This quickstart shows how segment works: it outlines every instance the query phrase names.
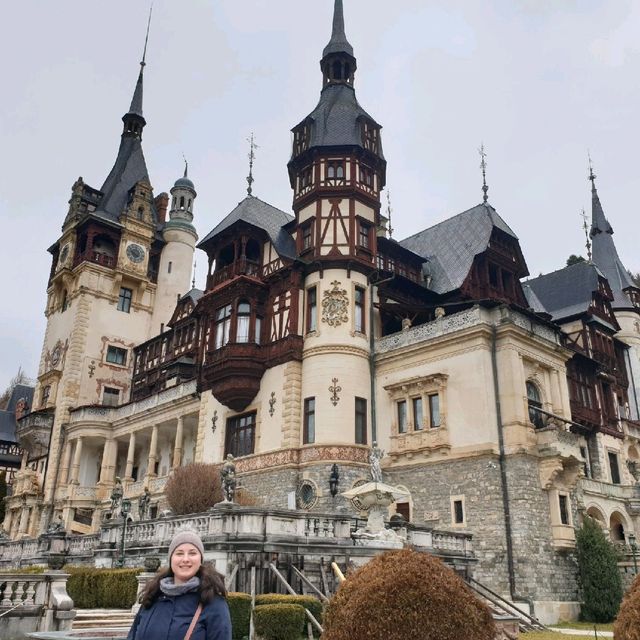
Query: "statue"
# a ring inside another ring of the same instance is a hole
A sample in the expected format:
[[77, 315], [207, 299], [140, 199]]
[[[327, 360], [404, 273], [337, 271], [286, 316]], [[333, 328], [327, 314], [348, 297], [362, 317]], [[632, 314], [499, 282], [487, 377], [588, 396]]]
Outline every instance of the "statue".
[[116, 517], [120, 512], [121, 504], [124, 492], [123, 486], [120, 477], [116, 477], [114, 486], [110, 497], [111, 499], [111, 506], [112, 518]]
[[58, 533], [64, 533], [65, 529], [63, 519], [61, 514], [59, 513], [56, 519], [52, 521], [47, 529], [46, 534]]
[[407, 318], [403, 318], [402, 321], [402, 331], [405, 332], [410, 330], [412, 326], [412, 322], [411, 319]]
[[147, 519], [151, 496], [148, 488], [145, 486], [143, 495], [138, 499], [138, 503], [139, 519], [143, 520]]
[[227, 458], [222, 467], [221, 472], [222, 487], [224, 496], [224, 501], [232, 503], [233, 502], [236, 488], [236, 479], [235, 474], [236, 470], [233, 455], [228, 453]]
[[370, 471], [373, 482], [382, 482], [382, 477], [381, 460], [384, 456], [384, 452], [378, 447], [375, 441], [369, 454]]
[[640, 466], [637, 460], [627, 460], [627, 466], [630, 473], [636, 482], [636, 483], [640, 482]]

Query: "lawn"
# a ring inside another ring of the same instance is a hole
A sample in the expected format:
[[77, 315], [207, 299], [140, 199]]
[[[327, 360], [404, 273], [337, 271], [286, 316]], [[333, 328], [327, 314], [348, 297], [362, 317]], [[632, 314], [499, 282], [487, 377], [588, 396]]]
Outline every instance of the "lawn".
[[568, 635], [555, 632], [546, 631], [544, 632], [529, 632], [525, 634], [521, 633], [519, 637], [523, 640], [593, 640], [594, 636], [593, 634], [586, 636]]
[[[561, 628], [584, 629], [588, 630], [593, 632], [594, 623], [590, 622], [578, 622], [575, 621], [571, 622], [563, 622], [550, 626]], [[600, 631], [613, 631], [613, 623], [608, 623], [604, 624], [596, 624], [597, 630]]]

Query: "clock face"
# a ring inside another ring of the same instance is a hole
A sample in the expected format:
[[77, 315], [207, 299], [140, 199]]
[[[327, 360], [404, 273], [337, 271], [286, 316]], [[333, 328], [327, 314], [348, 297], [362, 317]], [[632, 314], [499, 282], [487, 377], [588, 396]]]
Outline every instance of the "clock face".
[[135, 263], [139, 263], [143, 261], [145, 256], [145, 252], [144, 248], [137, 244], [130, 244], [127, 246], [126, 253], [130, 260]]
[[67, 259], [69, 252], [69, 245], [65, 244], [62, 249], [60, 253], [60, 257], [59, 259], [61, 264], [65, 263]]

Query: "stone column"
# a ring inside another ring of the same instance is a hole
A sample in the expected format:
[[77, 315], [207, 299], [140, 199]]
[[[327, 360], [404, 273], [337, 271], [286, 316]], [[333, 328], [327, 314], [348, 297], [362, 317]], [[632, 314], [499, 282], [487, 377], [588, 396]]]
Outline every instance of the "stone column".
[[117, 450], [117, 443], [114, 438], [105, 439], [103, 456], [100, 473], [99, 483], [104, 484], [113, 483], [115, 478], [115, 454]]
[[158, 459], [157, 449], [158, 443], [158, 425], [153, 425], [152, 430], [150, 445], [147, 468], [147, 477], [151, 478], [156, 476], [156, 470], [155, 472], [156, 463]]
[[21, 536], [26, 533], [29, 521], [30, 511], [30, 507], [24, 505], [21, 512], [18, 531], [18, 535]]
[[183, 417], [181, 416], [177, 418], [177, 423], [173, 455], [173, 461], [172, 468], [175, 469], [181, 466], [183, 450]]
[[557, 369], [552, 369], [550, 377], [552, 411], [557, 415], [564, 415], [564, 408], [562, 400], [562, 390], [559, 373]]
[[20, 471], [24, 471], [25, 470], [27, 466], [28, 456], [28, 451], [25, 449], [22, 456], [21, 463]]
[[135, 458], [136, 435], [133, 431], [130, 435], [127, 457], [125, 474], [124, 481], [127, 482], [133, 482], [132, 474]]
[[68, 441], [65, 446], [61, 467], [60, 485], [63, 485], [69, 483], [69, 476], [71, 456], [71, 452], [72, 446], [70, 441]]
[[75, 484], [79, 484], [79, 476], [80, 464], [82, 455], [83, 443], [83, 438], [79, 436], [76, 440], [75, 449], [73, 459], [73, 463], [71, 469], [71, 474], [70, 483]]

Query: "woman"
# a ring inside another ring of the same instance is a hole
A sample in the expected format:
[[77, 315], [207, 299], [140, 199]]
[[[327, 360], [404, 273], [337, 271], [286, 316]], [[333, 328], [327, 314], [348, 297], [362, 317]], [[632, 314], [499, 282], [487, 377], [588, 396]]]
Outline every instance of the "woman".
[[232, 635], [230, 618], [223, 578], [212, 566], [203, 563], [204, 555], [204, 546], [198, 535], [190, 530], [176, 533], [169, 546], [169, 567], [160, 571], [147, 585], [141, 599], [141, 606], [126, 640], [231, 640]]

